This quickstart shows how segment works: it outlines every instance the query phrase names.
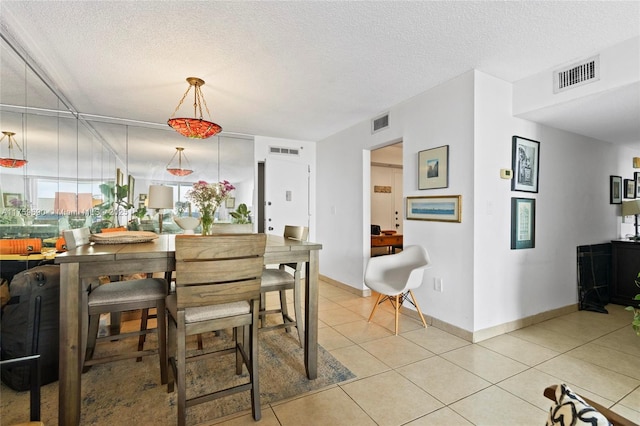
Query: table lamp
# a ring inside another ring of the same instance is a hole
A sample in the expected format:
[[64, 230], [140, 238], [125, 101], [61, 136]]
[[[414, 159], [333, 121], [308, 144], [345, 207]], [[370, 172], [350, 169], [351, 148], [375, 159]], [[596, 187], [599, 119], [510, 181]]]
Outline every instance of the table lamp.
[[163, 215], [162, 210], [165, 209], [173, 209], [173, 188], [169, 186], [157, 185], [150, 185], [148, 195], [148, 208], [158, 209], [159, 213], [159, 233], [162, 234]]
[[640, 241], [640, 236], [638, 233], [638, 216], [640, 213], [640, 199], [635, 199], [637, 200], [625, 201], [622, 204], [622, 217], [631, 215], [635, 215], [635, 235], [632, 239], [636, 241]]

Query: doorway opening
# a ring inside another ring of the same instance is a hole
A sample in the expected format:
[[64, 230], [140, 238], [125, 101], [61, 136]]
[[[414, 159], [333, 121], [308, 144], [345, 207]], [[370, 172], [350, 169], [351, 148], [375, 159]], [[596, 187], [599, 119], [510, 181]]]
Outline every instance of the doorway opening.
[[399, 142], [378, 149], [372, 150], [370, 163], [371, 179], [371, 209], [370, 216], [372, 228], [371, 249], [371, 256], [375, 256], [394, 253], [402, 249], [403, 239], [403, 143]]

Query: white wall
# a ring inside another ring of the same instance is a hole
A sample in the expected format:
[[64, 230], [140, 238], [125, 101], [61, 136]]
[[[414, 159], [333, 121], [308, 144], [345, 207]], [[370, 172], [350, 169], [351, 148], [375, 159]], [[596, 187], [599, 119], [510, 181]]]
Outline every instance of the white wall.
[[[404, 221], [404, 245], [421, 244], [429, 251], [434, 265], [425, 275], [425, 284], [415, 292], [420, 304], [427, 314], [450, 322], [464, 329], [471, 329], [473, 316], [472, 217], [465, 206], [472, 206], [473, 154], [473, 73], [469, 72], [423, 94], [408, 100], [390, 111], [390, 128], [372, 135], [369, 122], [363, 122], [318, 143], [318, 227], [324, 247], [320, 254], [321, 274], [359, 289], [364, 288], [362, 278], [368, 255], [370, 198], [369, 193], [369, 150], [401, 137], [403, 141], [403, 181], [405, 196], [422, 195], [460, 194], [463, 198], [463, 220], [462, 224], [418, 221]], [[417, 191], [417, 152], [443, 145], [450, 145], [449, 165], [456, 165], [449, 175], [449, 189]], [[444, 293], [435, 293], [432, 283], [435, 276], [443, 279]]]
[[[480, 330], [577, 302], [576, 246], [606, 242], [618, 236], [619, 206], [609, 205], [609, 174], [617, 174], [620, 148], [608, 143], [547, 127], [512, 117], [509, 109], [512, 85], [476, 71], [475, 92], [475, 137], [476, 153], [474, 161], [475, 191], [475, 211], [474, 330]], [[511, 135], [517, 135], [540, 142], [539, 193], [510, 191], [510, 181], [499, 178], [499, 168], [511, 168]], [[510, 250], [510, 197], [534, 198], [536, 202], [536, 240], [534, 249]], [[627, 163], [631, 167], [631, 155]]]
[[[318, 143], [317, 224], [324, 248], [320, 254], [321, 274], [359, 289], [364, 288], [362, 278], [367, 259], [369, 232], [369, 150], [401, 137], [404, 144], [404, 195], [462, 195], [462, 223], [404, 221], [405, 244], [422, 244], [430, 253], [433, 263], [416, 295], [426, 314], [463, 329], [474, 332], [577, 302], [576, 263], [576, 246], [603, 242], [618, 237], [629, 225], [620, 225], [620, 206], [609, 204], [609, 174], [632, 177], [631, 158], [640, 154], [614, 145], [514, 118], [511, 113], [511, 85], [477, 71], [471, 71], [390, 109], [390, 129], [371, 135], [369, 121], [358, 124]], [[510, 191], [510, 182], [499, 178], [499, 168], [511, 168], [511, 139], [513, 134], [541, 141], [539, 194]], [[536, 248], [523, 250], [510, 250], [510, 197], [536, 198]], [[449, 145], [449, 188], [417, 191], [417, 152], [442, 145]], [[443, 278], [443, 292], [433, 291], [433, 279]]]

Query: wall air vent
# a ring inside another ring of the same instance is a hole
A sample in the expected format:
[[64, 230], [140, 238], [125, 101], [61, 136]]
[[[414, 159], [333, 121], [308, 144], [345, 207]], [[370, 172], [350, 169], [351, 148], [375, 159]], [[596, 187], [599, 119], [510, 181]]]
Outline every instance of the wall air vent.
[[271, 146], [270, 149], [270, 153], [273, 154], [277, 154], [292, 155], [299, 156], [299, 149], [295, 148], [281, 147], [275, 147]]
[[389, 127], [389, 115], [390, 114], [386, 113], [385, 114], [373, 119], [371, 122], [372, 130], [372, 134], [385, 129]]
[[576, 64], [573, 64], [566, 68], [554, 71], [554, 93], [559, 93], [569, 89], [599, 80], [600, 78], [599, 55]]

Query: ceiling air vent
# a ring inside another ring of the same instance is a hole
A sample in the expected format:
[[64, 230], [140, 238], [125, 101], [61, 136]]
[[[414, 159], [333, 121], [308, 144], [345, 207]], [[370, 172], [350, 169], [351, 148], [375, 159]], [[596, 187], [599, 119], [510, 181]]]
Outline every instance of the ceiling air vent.
[[373, 119], [372, 122], [372, 134], [385, 129], [385, 128], [389, 127], [389, 115], [390, 114], [386, 113], [383, 115]]
[[270, 149], [270, 153], [275, 154], [293, 155], [298, 156], [299, 154], [299, 149], [294, 148], [280, 147], [275, 147], [271, 146]]
[[558, 93], [572, 88], [599, 80], [600, 76], [599, 61], [599, 55], [576, 64], [572, 64], [567, 68], [554, 71], [554, 93]]

